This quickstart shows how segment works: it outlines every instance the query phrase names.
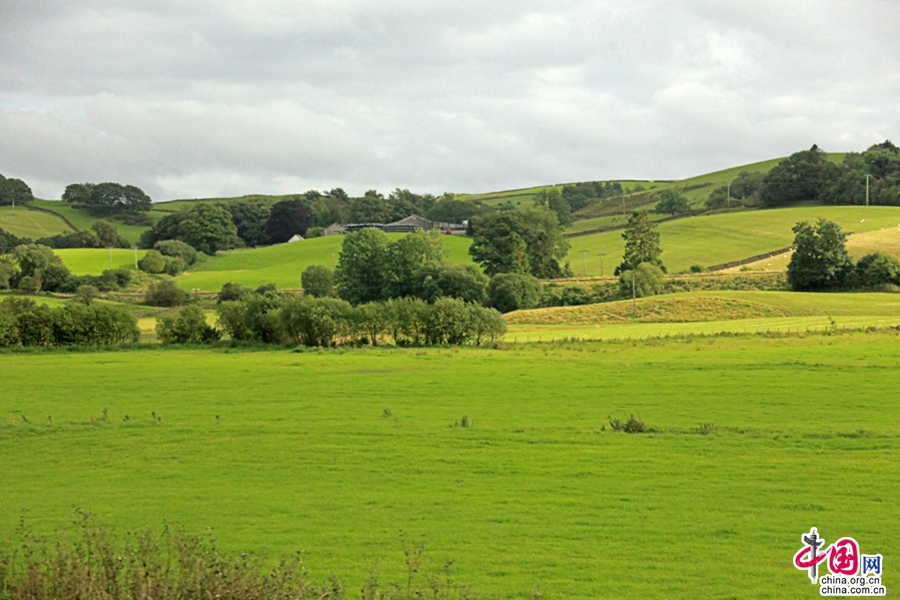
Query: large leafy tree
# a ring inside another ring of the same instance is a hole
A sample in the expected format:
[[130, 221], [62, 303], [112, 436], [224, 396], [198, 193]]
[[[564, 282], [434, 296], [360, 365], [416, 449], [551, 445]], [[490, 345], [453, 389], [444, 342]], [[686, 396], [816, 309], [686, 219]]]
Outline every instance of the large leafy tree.
[[690, 212], [690, 206], [685, 196], [673, 189], [667, 189], [660, 193], [658, 202], [653, 212], [674, 215]]
[[26, 203], [34, 199], [30, 188], [24, 181], [14, 178], [6, 178], [0, 174], [0, 205], [18, 205]]
[[272, 208], [270, 215], [265, 225], [265, 230], [272, 243], [284, 243], [296, 234], [305, 235], [309, 227], [315, 223], [315, 217], [306, 200], [299, 198], [294, 198], [276, 203]]
[[797, 223], [793, 228], [795, 235], [795, 250], [788, 265], [787, 276], [788, 282], [795, 291], [823, 291], [840, 289], [849, 285], [854, 271], [854, 264], [845, 246], [846, 236], [838, 224], [824, 219], [819, 219], [814, 226], [805, 221]]
[[572, 210], [568, 201], [558, 189], [554, 188], [547, 189], [545, 188], [535, 196], [534, 202], [536, 206], [541, 206], [547, 208], [556, 214], [560, 225], [564, 227], [571, 225], [572, 221], [571, 214]]
[[346, 235], [343, 241], [341, 254], [335, 270], [335, 280], [339, 296], [355, 305], [384, 299], [384, 289], [387, 249], [390, 242], [386, 234], [379, 229], [366, 228], [359, 231]]
[[659, 268], [664, 272], [666, 270], [660, 258], [662, 251], [660, 245], [660, 238], [655, 225], [650, 221], [648, 212], [644, 211], [632, 212], [622, 236], [625, 241], [625, 250], [622, 262], [615, 270], [615, 275], [619, 276], [622, 272], [634, 269], [642, 263], [648, 263]]
[[207, 203], [198, 203], [188, 209], [168, 215], [156, 223], [154, 227], [144, 232], [141, 237], [141, 247], [152, 248], [158, 241], [175, 239], [182, 241], [207, 254], [214, 254], [219, 250], [241, 246], [241, 241], [237, 234], [237, 229], [232, 220], [231, 214], [222, 207]]
[[95, 184], [90, 183], [78, 184], [71, 184], [67, 186], [61, 198], [77, 207], [87, 209], [95, 214], [137, 213], [150, 211], [151, 207], [151, 199], [139, 187], [109, 182]]
[[266, 230], [266, 225], [271, 213], [271, 209], [266, 203], [252, 200], [244, 202], [234, 202], [222, 205], [231, 215], [237, 230], [237, 234], [248, 247], [263, 246], [271, 243], [269, 235]]
[[474, 238], [468, 253], [481, 265], [486, 273], [491, 276], [501, 273], [516, 273], [529, 274], [541, 278], [560, 278], [568, 272], [568, 266], [562, 268], [558, 262], [565, 257], [570, 246], [568, 241], [563, 237], [556, 213], [542, 206], [508, 211], [499, 211], [474, 218], [471, 223]]

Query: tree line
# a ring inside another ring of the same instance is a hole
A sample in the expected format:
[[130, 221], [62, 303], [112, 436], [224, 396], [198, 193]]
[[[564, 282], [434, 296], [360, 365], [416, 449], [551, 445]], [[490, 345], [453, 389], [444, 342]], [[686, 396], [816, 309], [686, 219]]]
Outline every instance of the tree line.
[[418, 298], [403, 297], [381, 302], [371, 302], [355, 306], [340, 298], [305, 295], [280, 294], [271, 286], [263, 286], [255, 291], [237, 290], [232, 286], [222, 297], [234, 298], [220, 301], [217, 306], [218, 321], [215, 327], [208, 324], [203, 310], [195, 305], [184, 307], [176, 313], [158, 317], [157, 334], [162, 343], [210, 343], [226, 335], [236, 341], [253, 341], [268, 344], [284, 344], [325, 347], [391, 343], [398, 346], [455, 345], [492, 343], [501, 339], [506, 330], [506, 324], [498, 311], [454, 298], [441, 298], [430, 304]]
[[37, 304], [31, 298], [9, 297], [0, 302], [0, 347], [35, 346], [104, 346], [137, 342], [140, 336], [136, 317], [123, 308], [101, 303], [86, 303], [74, 301], [56, 309]]

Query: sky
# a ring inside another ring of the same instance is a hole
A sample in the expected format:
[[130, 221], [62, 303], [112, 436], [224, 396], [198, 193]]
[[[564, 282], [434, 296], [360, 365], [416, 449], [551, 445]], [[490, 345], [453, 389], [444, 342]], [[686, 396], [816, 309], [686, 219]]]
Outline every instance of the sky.
[[308, 0], [0, 0], [0, 174], [25, 180], [38, 198], [58, 198], [68, 183], [112, 181], [138, 185], [155, 200], [288, 193], [342, 187], [352, 195], [403, 188], [422, 193], [483, 192], [565, 182], [616, 179], [676, 179], [789, 154], [816, 144], [827, 151], [859, 151], [888, 138], [900, 143], [900, 0], [793, 1], [691, 0], [672, 1]]

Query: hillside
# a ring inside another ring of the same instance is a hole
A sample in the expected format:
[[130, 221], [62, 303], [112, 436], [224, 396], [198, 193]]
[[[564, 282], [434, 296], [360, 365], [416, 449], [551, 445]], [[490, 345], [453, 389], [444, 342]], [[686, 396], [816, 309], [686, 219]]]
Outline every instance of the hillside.
[[[664, 222], [658, 225], [663, 262], [671, 273], [687, 270], [693, 265], [711, 266], [742, 259], [789, 246], [793, 241], [792, 227], [799, 221], [823, 218], [837, 222], [845, 231], [858, 233], [896, 227], [900, 224], [900, 208], [883, 206], [803, 206], [797, 207], [737, 212], [699, 216]], [[601, 252], [606, 254], [602, 259], [603, 274], [609, 276], [620, 261], [625, 248], [621, 230], [570, 238], [571, 246], [567, 259], [576, 275], [601, 276]]]

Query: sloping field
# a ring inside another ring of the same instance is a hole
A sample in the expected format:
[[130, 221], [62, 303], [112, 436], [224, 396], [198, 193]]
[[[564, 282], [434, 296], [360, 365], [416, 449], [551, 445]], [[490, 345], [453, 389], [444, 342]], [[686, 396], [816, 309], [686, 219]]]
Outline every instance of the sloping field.
[[[89, 230], [94, 222], [101, 218], [91, 215], [87, 210], [77, 209], [67, 203], [60, 200], [56, 201], [35, 199], [31, 204], [37, 207], [52, 211], [67, 220], [80, 230]], [[150, 227], [134, 225], [128, 225], [116, 220], [111, 220], [120, 234], [134, 244], [138, 242], [141, 234]], [[168, 213], [151, 210], [148, 214], [152, 222], [156, 222]]]
[[[887, 228], [851, 235], [847, 240], [846, 247], [851, 256], [856, 260], [867, 254], [879, 252], [900, 258], [900, 225], [896, 228]], [[793, 252], [788, 252], [769, 258], [726, 270], [728, 272], [738, 272], [745, 266], [747, 270], [760, 271], [785, 271], [787, 267]]]
[[[254, 287], [267, 283], [274, 283], [280, 288], [300, 288], [300, 274], [310, 265], [317, 264], [330, 267], [337, 262], [345, 236], [327, 236], [290, 244], [284, 244], [257, 249], [223, 252], [195, 266], [178, 278], [179, 286], [185, 289], [199, 288], [204, 291], [218, 291], [226, 281]], [[443, 243], [447, 258], [450, 262], [462, 264], [473, 264], [468, 254], [470, 239], [456, 236], [443, 236]], [[402, 234], [387, 234], [392, 238], [402, 237]]]
[[[131, 249], [58, 249], [53, 252], [58, 255], [73, 274], [78, 275], [99, 275], [105, 270], [112, 268], [122, 268], [135, 270], [135, 251]], [[137, 250], [137, 257], [139, 261], [146, 254], [146, 250]]]
[[[12, 538], [21, 518], [52, 544], [77, 507], [126, 532], [181, 522], [190, 532], [209, 533], [226, 552], [260, 550], [270, 560], [300, 549], [311, 577], [339, 576], [354, 598], [379, 557], [378, 571], [386, 581], [404, 576], [402, 550], [425, 544], [423, 578], [438, 576], [446, 558], [453, 561], [453, 578], [484, 598], [525, 599], [539, 589], [542, 598], [806, 598], [818, 591], [790, 564], [801, 534], [814, 524], [826, 539], [855, 536], [864, 552], [887, 554], [900, 545], [900, 517], [892, 500], [900, 495], [900, 411], [896, 410], [897, 335], [884, 333], [766, 339], [762, 337], [665, 340], [642, 343], [512, 345], [510, 350], [465, 349], [357, 350], [331, 352], [158, 350], [77, 353], [5, 354], [0, 361], [0, 457], [0, 541]], [[654, 431], [635, 436], [610, 431], [608, 417], [627, 419], [632, 413]], [[466, 415], [470, 427], [454, 427]], [[887, 587], [897, 579], [886, 570]]]
[[[565, 184], [557, 184], [559, 185], [542, 186], [512, 190], [477, 194], [456, 194], [456, 198], [461, 200], [478, 201], [488, 206], [497, 206], [502, 204], [521, 205], [528, 206], [532, 205], [535, 196], [544, 190], [557, 189], [561, 191]], [[654, 189], [664, 186], [669, 182], [626, 180], [609, 180], [610, 183], [619, 183], [627, 193], [634, 189], [639, 185], [646, 190]]]
[[[808, 206], [766, 210], [759, 210], [685, 218], [659, 224], [660, 242], [663, 252], [661, 258], [670, 272], [684, 271], [695, 265], [709, 266], [741, 259], [792, 245], [794, 236], [792, 228], [797, 222], [805, 220], [812, 222], [821, 217], [837, 222], [844, 230], [858, 233], [889, 228], [896, 229], [900, 223], [900, 208], [881, 206]], [[586, 250], [587, 276], [599, 276], [601, 263], [598, 253], [604, 252], [604, 274], [609, 276], [620, 261], [624, 251], [623, 231], [613, 231], [569, 239], [572, 247], [568, 255], [573, 271], [579, 276], [583, 273], [582, 250]]]
[[0, 211], [0, 228], [18, 237], [36, 239], [70, 231], [72, 229], [61, 219], [54, 215], [38, 211], [30, 210], [20, 207], [13, 208], [9, 206], [1, 206]]

